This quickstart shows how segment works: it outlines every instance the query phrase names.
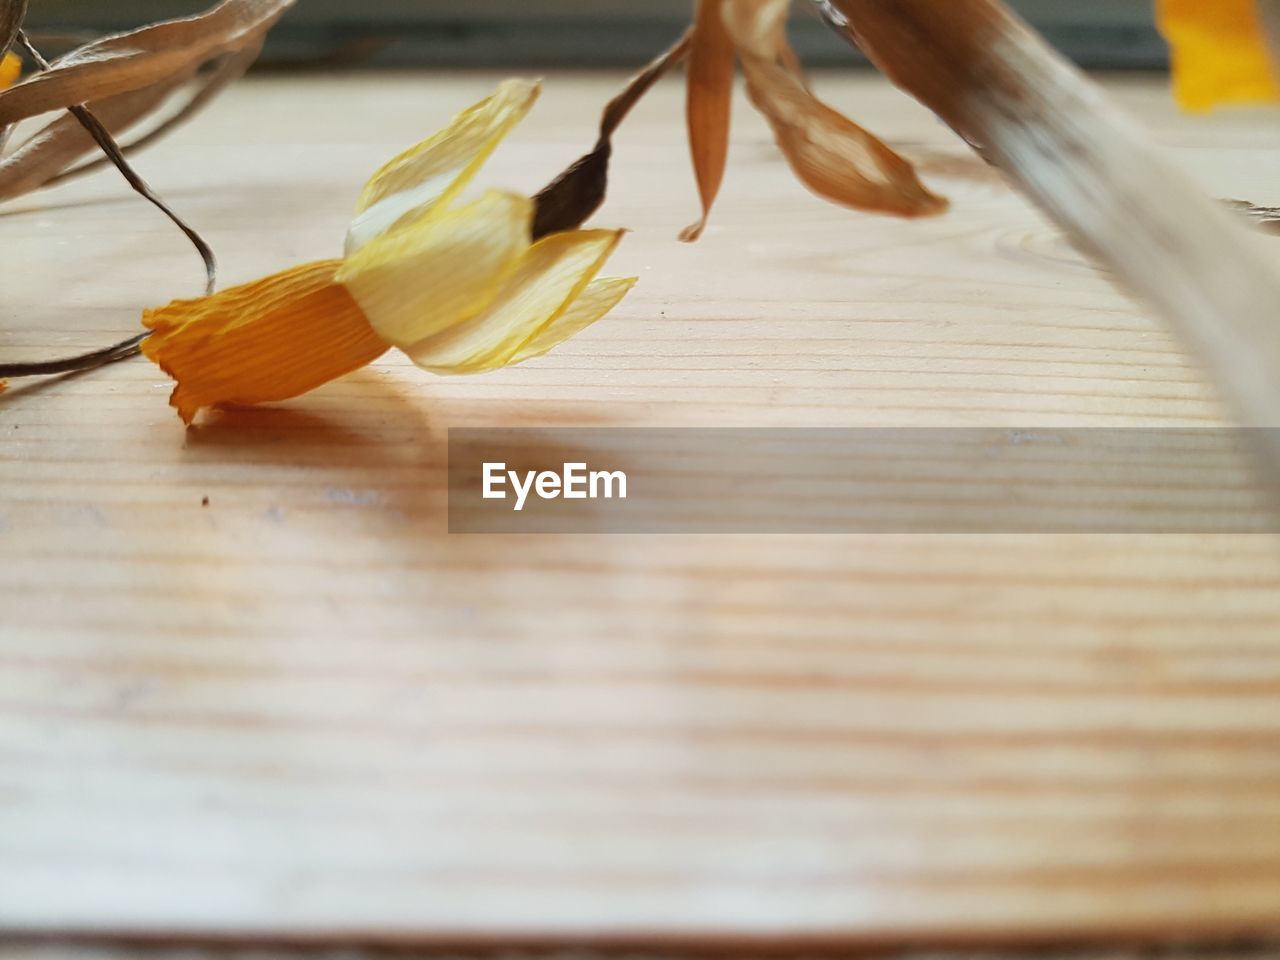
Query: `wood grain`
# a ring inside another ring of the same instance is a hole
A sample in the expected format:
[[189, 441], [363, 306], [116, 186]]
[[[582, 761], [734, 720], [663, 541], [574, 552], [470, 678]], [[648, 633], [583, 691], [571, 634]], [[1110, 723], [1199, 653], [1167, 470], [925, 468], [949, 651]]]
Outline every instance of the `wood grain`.
[[[1257, 934], [1280, 927], [1280, 542], [1270, 536], [451, 537], [444, 533], [443, 446], [450, 425], [1214, 425], [1223, 408], [1174, 342], [926, 113], [870, 77], [818, 76], [819, 91], [914, 157], [955, 208], [941, 220], [907, 223], [828, 208], [791, 181], [762, 123], [738, 102], [728, 176], [711, 227], [693, 248], [674, 239], [696, 202], [681, 137], [679, 86], [661, 85], [619, 133], [613, 195], [597, 222], [633, 227], [613, 265], [643, 279], [617, 313], [547, 358], [481, 378], [434, 379], [396, 356], [286, 405], [214, 414], [187, 433], [165, 401], [171, 384], [143, 360], [58, 382], [14, 386], [0, 401], [0, 922], [7, 933], [492, 942], [831, 944]], [[381, 161], [493, 86], [493, 76], [387, 75], [251, 80], [138, 166], [216, 245], [226, 285], [338, 250], [358, 185]], [[199, 266], [166, 225], [105, 175], [8, 205], [0, 219], [0, 346], [8, 358], [31, 359], [102, 345], [135, 328], [141, 307], [200, 290]], [[1248, 114], [1195, 123], [1176, 116], [1155, 82], [1112, 85], [1212, 192], [1275, 206], [1274, 133]], [[592, 141], [597, 104], [620, 76], [552, 76], [541, 105], [490, 164], [483, 182], [533, 190]]]

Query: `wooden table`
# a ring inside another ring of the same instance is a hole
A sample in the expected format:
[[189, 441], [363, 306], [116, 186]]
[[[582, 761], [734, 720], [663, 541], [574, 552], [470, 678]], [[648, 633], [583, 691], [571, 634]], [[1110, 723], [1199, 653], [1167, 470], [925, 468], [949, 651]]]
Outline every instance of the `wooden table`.
[[[438, 943], [814, 946], [1267, 934], [1280, 926], [1280, 545], [1268, 535], [448, 537], [444, 529], [443, 444], [449, 426], [554, 425], [1216, 425], [1224, 416], [1210, 386], [1157, 320], [1126, 298], [929, 115], [869, 75], [819, 76], [823, 94], [910, 154], [955, 207], [945, 218], [912, 224], [827, 207], [791, 180], [762, 123], [740, 103], [727, 185], [706, 237], [695, 247], [674, 240], [696, 213], [676, 85], [660, 86], [618, 138], [612, 199], [597, 221], [633, 228], [611, 266], [642, 278], [617, 313], [547, 358], [480, 378], [435, 379], [397, 355], [289, 404], [208, 416], [187, 432], [165, 402], [171, 383], [143, 359], [57, 382], [16, 384], [0, 401], [0, 927], [11, 934]], [[384, 159], [493, 86], [491, 75], [381, 74], [250, 79], [139, 165], [220, 251], [224, 285], [337, 251], [361, 180]], [[134, 329], [141, 307], [199, 291], [199, 265], [170, 228], [107, 174], [8, 204], [0, 221], [3, 355], [34, 359], [103, 345]], [[1112, 86], [1216, 195], [1276, 204], [1280, 128], [1260, 117], [1179, 118], [1156, 79], [1123, 79]], [[553, 75], [538, 108], [491, 162], [481, 182], [532, 191], [591, 142], [597, 107], [618, 76]]]

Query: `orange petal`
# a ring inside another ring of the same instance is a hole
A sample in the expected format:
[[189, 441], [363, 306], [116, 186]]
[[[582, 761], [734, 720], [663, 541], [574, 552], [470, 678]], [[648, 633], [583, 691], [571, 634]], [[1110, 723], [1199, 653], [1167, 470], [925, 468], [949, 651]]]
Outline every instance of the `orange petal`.
[[1262, 25], [1253, 0], [1158, 0], [1157, 13], [1161, 29], [1170, 46], [1174, 80], [1174, 94], [1180, 105], [1189, 110], [1206, 110], [1220, 103], [1258, 103], [1280, 99], [1280, 87], [1272, 70]]
[[700, 220], [682, 230], [680, 239], [687, 242], [695, 241], [703, 230], [722, 182], [727, 158], [734, 63], [734, 48], [721, 15], [722, 0], [699, 0], [692, 44], [687, 65], [686, 116], [690, 149], [702, 207]]
[[17, 81], [21, 72], [21, 59], [15, 54], [11, 52], [0, 58], [0, 90], [5, 89]]
[[854, 208], [907, 216], [938, 214], [947, 208], [946, 200], [930, 192], [921, 184], [911, 164], [866, 130], [814, 97], [795, 70], [795, 59], [786, 46], [784, 28], [790, 0], [725, 0], [725, 22], [737, 47], [752, 102], [769, 121], [778, 144], [798, 178], [815, 193], [827, 199]]
[[170, 401], [188, 425], [199, 409], [222, 403], [249, 404], [286, 399], [305, 392], [373, 361], [389, 347], [378, 337], [347, 290], [333, 279], [341, 260], [311, 262], [204, 298], [177, 301], [144, 312], [143, 324], [155, 332], [143, 342], [142, 351], [178, 382]]

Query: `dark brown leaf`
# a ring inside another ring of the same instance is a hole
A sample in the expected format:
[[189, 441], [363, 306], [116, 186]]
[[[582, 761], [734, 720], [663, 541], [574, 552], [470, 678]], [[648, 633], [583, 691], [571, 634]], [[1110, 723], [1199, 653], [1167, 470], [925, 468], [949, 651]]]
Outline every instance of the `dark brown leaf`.
[[612, 151], [611, 137], [633, 107], [662, 75], [687, 55], [691, 35], [687, 31], [674, 45], [656, 58], [628, 82], [625, 88], [606, 105], [602, 115], [598, 140], [593, 150], [577, 160], [538, 193], [535, 198], [536, 207], [532, 233], [534, 239], [553, 233], [578, 227], [603, 203], [608, 183], [608, 166]]

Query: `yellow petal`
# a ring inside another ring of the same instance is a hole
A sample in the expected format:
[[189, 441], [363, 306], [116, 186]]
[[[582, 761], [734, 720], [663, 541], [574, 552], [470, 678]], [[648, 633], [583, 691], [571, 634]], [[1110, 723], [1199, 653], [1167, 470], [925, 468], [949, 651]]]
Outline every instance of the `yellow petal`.
[[546, 327], [523, 344], [510, 359], [509, 363], [517, 363], [540, 356], [585, 329], [612, 310], [632, 287], [639, 278], [630, 277], [626, 278], [603, 278], [592, 281], [566, 309]]
[[1255, 8], [1256, 0], [1158, 0], [1157, 13], [1162, 31], [1170, 46], [1174, 80], [1174, 94], [1180, 105], [1189, 110], [1206, 110], [1220, 103], [1257, 103], [1280, 99], [1280, 89], [1272, 68], [1262, 26]]
[[170, 401], [188, 425], [200, 408], [222, 403], [248, 404], [285, 399], [302, 393], [371, 362], [388, 349], [388, 345], [376, 335], [345, 288], [333, 279], [341, 260], [313, 262], [206, 297], [178, 301], [144, 312], [143, 325], [154, 331], [142, 345], [143, 352], [178, 382]]
[[768, 119], [778, 144], [798, 178], [819, 196], [850, 207], [905, 216], [938, 214], [947, 208], [947, 201], [924, 188], [910, 163], [866, 130], [812, 96], [795, 67], [795, 59], [786, 48], [784, 30], [790, 0], [724, 0], [725, 24], [737, 45], [752, 102]]
[[500, 84], [494, 94], [458, 114], [445, 129], [394, 158], [376, 172], [364, 187], [347, 238], [346, 253], [351, 254], [379, 235], [404, 224], [407, 220], [424, 214], [434, 206], [447, 206], [466, 185], [505, 136], [527, 113], [538, 95], [540, 87], [536, 81], [509, 79]]
[[530, 244], [533, 203], [529, 198], [501, 191], [490, 191], [472, 204], [435, 212], [378, 238], [348, 257], [337, 274], [383, 340], [403, 349], [475, 316], [489, 305], [519, 257]]
[[21, 72], [21, 59], [15, 54], [11, 52], [0, 58], [0, 90], [7, 88], [17, 81]]
[[538, 241], [526, 251], [490, 305], [474, 318], [403, 349], [417, 364], [438, 373], [474, 373], [495, 369], [507, 364], [523, 344], [553, 324], [599, 271], [621, 238], [621, 230], [578, 230], [552, 234]]

